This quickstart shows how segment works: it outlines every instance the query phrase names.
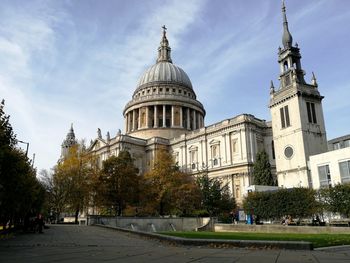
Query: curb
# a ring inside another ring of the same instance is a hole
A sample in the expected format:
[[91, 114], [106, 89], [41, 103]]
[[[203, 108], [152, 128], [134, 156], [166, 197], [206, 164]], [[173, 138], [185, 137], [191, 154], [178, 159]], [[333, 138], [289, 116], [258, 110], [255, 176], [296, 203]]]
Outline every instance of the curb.
[[297, 241], [276, 241], [254, 240], [235, 240], [213, 239], [198, 239], [184, 238], [169, 236], [153, 233], [148, 232], [125, 229], [126, 228], [115, 227], [104, 225], [96, 224], [92, 226], [102, 227], [118, 231], [125, 232], [136, 235], [141, 236], [147, 237], [167, 242], [173, 244], [188, 245], [193, 246], [208, 246], [220, 248], [234, 247], [243, 248], [249, 248], [272, 249], [300, 250], [313, 250], [313, 245], [311, 242]]

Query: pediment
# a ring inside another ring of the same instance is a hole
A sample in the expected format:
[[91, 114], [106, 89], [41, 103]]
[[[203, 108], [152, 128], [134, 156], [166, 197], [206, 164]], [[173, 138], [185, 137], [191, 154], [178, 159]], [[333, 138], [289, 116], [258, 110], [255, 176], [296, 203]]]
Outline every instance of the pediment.
[[211, 145], [220, 144], [220, 141], [215, 139], [212, 140], [208, 143]]

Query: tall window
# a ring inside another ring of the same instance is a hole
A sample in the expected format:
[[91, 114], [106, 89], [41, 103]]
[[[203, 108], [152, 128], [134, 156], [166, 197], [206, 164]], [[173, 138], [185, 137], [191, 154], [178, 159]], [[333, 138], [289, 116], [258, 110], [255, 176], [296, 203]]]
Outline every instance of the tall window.
[[214, 166], [219, 164], [218, 161], [218, 160], [220, 156], [219, 149], [219, 145], [217, 144], [218, 145], [213, 145], [212, 144], [211, 149], [213, 164]]
[[344, 183], [350, 182], [350, 161], [343, 161], [345, 162], [340, 162], [339, 165], [340, 174], [341, 178], [341, 182]]
[[333, 143], [333, 149], [336, 150], [341, 148], [340, 142], [335, 142], [337, 143]]
[[344, 147], [350, 147], [350, 139], [346, 140], [344, 142]]
[[275, 161], [275, 151], [274, 142], [272, 139], [271, 146], [272, 153], [272, 157]]
[[192, 169], [196, 169], [197, 163], [197, 150], [194, 150], [190, 151], [190, 159], [191, 167]]
[[290, 126], [290, 122], [288, 106], [283, 106], [285, 107], [280, 108], [281, 124], [282, 128], [285, 128]]
[[238, 150], [237, 139], [232, 139], [231, 142], [231, 155], [234, 156], [234, 155], [238, 154]]
[[322, 187], [327, 187], [331, 185], [331, 177], [329, 167], [329, 165], [322, 165], [324, 166], [319, 166], [318, 169], [320, 185]]
[[179, 163], [179, 152], [175, 152], [174, 155], [174, 159], [177, 166]]
[[315, 104], [311, 102], [306, 102], [308, 118], [309, 123], [315, 123], [316, 125], [317, 121], [315, 108]]

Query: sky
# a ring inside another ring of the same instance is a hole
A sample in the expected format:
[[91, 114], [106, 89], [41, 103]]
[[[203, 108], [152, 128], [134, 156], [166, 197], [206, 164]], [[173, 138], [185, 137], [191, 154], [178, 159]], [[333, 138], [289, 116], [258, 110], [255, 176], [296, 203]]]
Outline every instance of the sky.
[[[97, 128], [101, 129], [104, 137], [108, 130], [113, 138], [120, 128], [124, 132], [123, 108], [130, 99], [143, 72], [155, 63], [163, 25], [168, 28], [167, 35], [172, 51], [173, 63], [183, 68], [190, 78], [198, 99], [206, 109], [205, 125], [210, 125], [246, 112], [262, 119], [271, 120], [268, 107], [270, 80], [278, 87], [279, 66], [277, 60], [278, 47], [282, 45], [282, 27], [281, 0], [222, 0], [218, 1], [200, 0], [46, 0], [0, 0], [0, 99], [5, 99], [5, 112], [11, 116], [10, 120], [18, 139], [29, 143], [29, 158], [35, 153], [35, 166], [38, 170], [51, 168], [56, 164], [60, 154], [61, 145], [72, 123], [77, 139], [85, 139], [88, 143], [97, 137]], [[306, 73], [305, 80], [310, 83], [313, 71], [316, 76], [320, 93], [324, 96], [323, 107], [328, 140], [350, 133], [350, 50], [350, 0], [286, 0], [287, 15], [291, 34], [301, 50], [302, 66]], [[25, 150], [25, 144], [18, 145]]]

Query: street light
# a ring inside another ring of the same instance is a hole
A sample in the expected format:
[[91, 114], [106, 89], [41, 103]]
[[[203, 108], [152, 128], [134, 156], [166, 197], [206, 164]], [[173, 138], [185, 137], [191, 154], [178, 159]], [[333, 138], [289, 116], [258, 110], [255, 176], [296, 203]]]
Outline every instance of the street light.
[[26, 156], [28, 156], [29, 142], [25, 142], [20, 140], [17, 141], [20, 143], [26, 144]]
[[35, 153], [33, 153], [32, 164], [32, 169], [34, 165], [35, 156]]

